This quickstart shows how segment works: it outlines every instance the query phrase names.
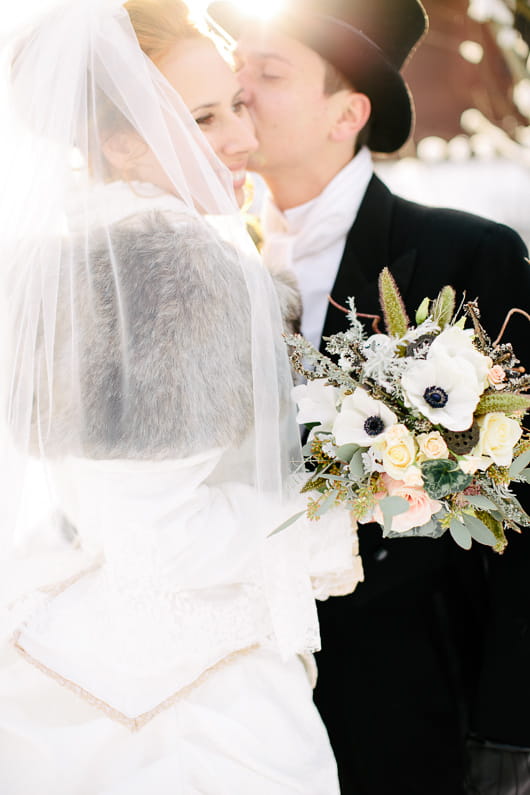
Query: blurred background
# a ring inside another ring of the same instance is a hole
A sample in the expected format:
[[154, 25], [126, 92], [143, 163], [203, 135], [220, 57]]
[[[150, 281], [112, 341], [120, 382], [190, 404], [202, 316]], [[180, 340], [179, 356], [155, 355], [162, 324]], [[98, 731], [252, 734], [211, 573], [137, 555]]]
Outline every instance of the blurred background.
[[416, 102], [416, 126], [413, 138], [406, 147], [389, 160], [378, 160], [376, 167], [382, 177], [397, 193], [424, 203], [466, 209], [505, 223], [516, 228], [530, 245], [530, 0], [422, 0], [430, 19], [430, 31], [403, 71]]
[[[422, 0], [430, 18], [430, 31], [403, 71], [416, 101], [416, 128], [412, 140], [395, 156], [376, 159], [376, 169], [393, 190], [408, 198], [429, 204], [455, 207], [478, 213], [513, 226], [530, 245], [530, 0]], [[59, 0], [26, 0], [3, 7], [0, 19], [0, 40], [35, 14], [41, 14], [50, 6], [58, 4]], [[246, 6], [253, 4], [265, 13], [282, 0], [239, 0]], [[209, 0], [188, 0], [192, 10], [203, 10]]]

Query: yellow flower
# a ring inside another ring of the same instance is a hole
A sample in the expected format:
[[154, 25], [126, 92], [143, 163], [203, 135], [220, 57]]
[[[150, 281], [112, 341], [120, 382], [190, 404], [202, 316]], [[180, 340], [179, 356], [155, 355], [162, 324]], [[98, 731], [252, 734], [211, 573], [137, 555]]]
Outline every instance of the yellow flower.
[[429, 433], [421, 434], [417, 436], [417, 441], [419, 448], [418, 460], [446, 459], [448, 457], [449, 453], [446, 443], [441, 435], [437, 430]]

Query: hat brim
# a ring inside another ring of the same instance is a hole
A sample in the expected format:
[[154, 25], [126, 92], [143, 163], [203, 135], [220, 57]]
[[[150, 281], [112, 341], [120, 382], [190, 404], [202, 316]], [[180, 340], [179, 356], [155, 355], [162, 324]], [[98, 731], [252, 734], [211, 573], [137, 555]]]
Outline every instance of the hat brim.
[[282, 32], [295, 38], [310, 47], [339, 70], [350, 81], [356, 90], [367, 95], [372, 105], [370, 128], [367, 144], [374, 152], [389, 153], [394, 152], [403, 146], [411, 134], [414, 118], [413, 101], [409, 90], [400, 72], [388, 62], [380, 49], [360, 32], [326, 15], [313, 15], [292, 10], [281, 13], [265, 22], [259, 22], [228, 1], [220, 0], [209, 5], [208, 13], [215, 22], [234, 39], [238, 39], [251, 24]]

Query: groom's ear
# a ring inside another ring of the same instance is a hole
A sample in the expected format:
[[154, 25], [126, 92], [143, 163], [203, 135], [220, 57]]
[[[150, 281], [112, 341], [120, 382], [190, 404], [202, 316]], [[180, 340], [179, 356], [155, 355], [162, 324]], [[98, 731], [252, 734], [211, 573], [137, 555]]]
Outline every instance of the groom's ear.
[[339, 143], [355, 139], [358, 134], [366, 125], [371, 115], [371, 103], [369, 98], [365, 94], [353, 91], [343, 90], [334, 95], [338, 103], [336, 119], [330, 131], [330, 139], [335, 142]]
[[102, 145], [102, 150], [111, 167], [120, 174], [125, 173], [134, 165], [138, 158], [145, 154], [147, 147], [146, 143], [136, 133], [127, 131], [116, 131], [109, 136]]

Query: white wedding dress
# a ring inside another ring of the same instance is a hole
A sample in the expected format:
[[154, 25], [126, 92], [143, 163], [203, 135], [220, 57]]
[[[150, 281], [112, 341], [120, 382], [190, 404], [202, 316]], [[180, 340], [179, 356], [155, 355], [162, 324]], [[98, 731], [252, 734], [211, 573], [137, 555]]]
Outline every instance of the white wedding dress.
[[[317, 523], [301, 518], [273, 534], [304, 506], [295, 473], [302, 454], [289, 398], [291, 383], [274, 284], [256, 256], [233, 198], [234, 175], [217, 159], [182, 100], [139, 47], [127, 13], [118, 0], [73, 0], [50, 14], [16, 48], [10, 81], [12, 100], [1, 120], [19, 133], [9, 169], [6, 163], [0, 271], [0, 363], [0, 475], [4, 491], [0, 504], [0, 795], [338, 795], [337, 771], [326, 732], [312, 701], [314, 670], [311, 653], [320, 646], [315, 599], [351, 591], [362, 576], [355, 531], [345, 511], [330, 511]], [[133, 171], [107, 158], [111, 138], [135, 142]]]
[[[50, 585], [59, 570], [64, 582], [17, 601], [4, 620], [4, 629], [18, 625], [3, 645], [0, 660], [0, 792], [4, 795], [187, 795], [289, 795], [331, 795], [338, 792], [335, 764], [324, 727], [312, 702], [312, 664], [310, 655], [300, 656], [296, 650], [318, 648], [318, 631], [308, 571], [319, 596], [350, 590], [362, 574], [355, 552], [356, 538], [347, 518], [338, 511], [315, 524], [302, 520], [267, 540], [262, 533], [282, 520], [277, 506], [257, 505], [254, 490], [243, 483], [216, 482], [215, 468], [223, 452], [215, 449], [188, 459], [159, 462], [69, 460], [54, 468], [56, 491], [65, 495], [63, 510], [80, 535], [75, 548], [58, 538], [56, 548], [38, 552], [29, 546], [11, 578], [13, 595], [35, 583], [35, 572]], [[300, 504], [282, 508], [284, 520]], [[85, 571], [64, 581], [65, 573]], [[9, 589], [9, 572], [3, 571], [4, 582]]]
[[[339, 792], [335, 762], [324, 726], [311, 700], [316, 671], [311, 653], [320, 646], [315, 599], [350, 592], [362, 577], [356, 534], [346, 511], [331, 511], [315, 523], [303, 517], [271, 537], [272, 531], [305, 508], [298, 479], [291, 474], [291, 499], [267, 498], [252, 485], [252, 446], [210, 447], [197, 454], [163, 459], [75, 457], [69, 454], [37, 459], [30, 465], [26, 493], [37, 502], [39, 478], [71, 536], [55, 532], [56, 513], [27, 533], [18, 555], [0, 563], [1, 604], [0, 617], [0, 795], [333, 795]], [[119, 223], [136, 240], [146, 218], [155, 218], [155, 231], [146, 237], [151, 252], [160, 224], [172, 224], [172, 247], [178, 246], [182, 282], [191, 271], [197, 245], [219, 247], [204, 226], [189, 218], [176, 198], [142, 191], [143, 198], [119, 182], [94, 192], [94, 208], [102, 206], [108, 223]], [[39, 505], [29, 505], [25, 524], [31, 527], [31, 514], [46, 515]], [[198, 421], [188, 421], [187, 432], [205, 436]], [[218, 422], [232, 418], [233, 406], [224, 404]], [[136, 241], [136, 269], [141, 272], [143, 252]], [[206, 259], [196, 269], [199, 274], [209, 265]], [[194, 376], [190, 359], [186, 380]], [[60, 445], [63, 425], [55, 435]], [[222, 264], [210, 263], [216, 274]]]

